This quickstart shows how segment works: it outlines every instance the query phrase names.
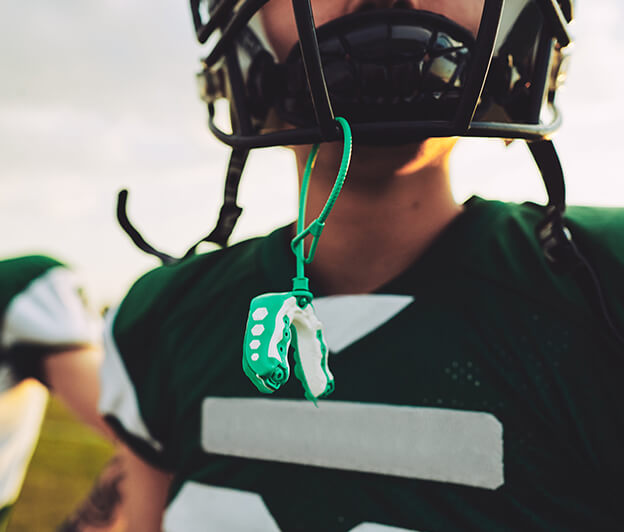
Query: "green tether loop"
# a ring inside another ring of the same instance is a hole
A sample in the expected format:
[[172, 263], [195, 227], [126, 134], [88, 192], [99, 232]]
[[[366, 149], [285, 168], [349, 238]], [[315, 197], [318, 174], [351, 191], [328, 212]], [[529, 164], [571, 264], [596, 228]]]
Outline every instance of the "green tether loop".
[[[336, 121], [342, 126], [344, 141], [343, 156], [338, 174], [331, 193], [320, 215], [305, 229], [305, 211], [310, 178], [318, 153], [320, 145], [314, 144], [308, 158], [302, 181], [299, 205], [299, 215], [297, 225], [297, 234], [291, 242], [291, 248], [297, 259], [297, 278], [301, 279], [305, 277], [304, 270], [304, 265], [309, 264], [313, 261], [320, 236], [330, 213], [338, 197], [344, 183], [349, 167], [352, 150], [352, 138], [351, 129], [348, 122], [343, 117], [336, 117]], [[313, 237], [308, 256], [304, 255], [304, 239], [309, 233]]]

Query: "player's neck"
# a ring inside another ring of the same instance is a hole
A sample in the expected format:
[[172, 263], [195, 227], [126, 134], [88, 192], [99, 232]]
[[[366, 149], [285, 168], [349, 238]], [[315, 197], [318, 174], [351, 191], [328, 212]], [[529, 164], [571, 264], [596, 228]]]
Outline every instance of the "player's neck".
[[[448, 154], [439, 161], [398, 176], [394, 175], [387, 179], [367, 180], [366, 170], [356, 164], [349, 173], [348, 180], [327, 222], [313, 264], [307, 268], [315, 284], [328, 294], [347, 293], [366, 293], [377, 289], [404, 271], [422, 255], [440, 233], [462, 210], [462, 206], [457, 204], [452, 195], [449, 182]], [[306, 218], [309, 222], [320, 213], [328, 197], [335, 178], [335, 167], [325, 173], [322, 164], [312, 177], [308, 199]]]

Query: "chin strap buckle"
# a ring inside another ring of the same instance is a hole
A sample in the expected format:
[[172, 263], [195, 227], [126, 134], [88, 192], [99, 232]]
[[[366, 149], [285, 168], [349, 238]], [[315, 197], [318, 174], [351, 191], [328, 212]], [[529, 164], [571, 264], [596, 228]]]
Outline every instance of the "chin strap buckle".
[[547, 207], [547, 212], [545, 218], [540, 222], [536, 228], [536, 234], [544, 255], [552, 270], [558, 274], [563, 274], [574, 270], [582, 264], [578, 252], [576, 245], [573, 241], [571, 232], [565, 224], [561, 211], [555, 206], [551, 205]]

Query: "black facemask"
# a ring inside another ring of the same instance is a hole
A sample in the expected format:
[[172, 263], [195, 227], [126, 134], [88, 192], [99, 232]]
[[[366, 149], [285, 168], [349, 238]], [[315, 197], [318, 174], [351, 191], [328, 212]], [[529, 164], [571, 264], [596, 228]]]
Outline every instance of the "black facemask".
[[[423, 11], [393, 9], [352, 14], [332, 21], [316, 30], [329, 94], [335, 114], [346, 118], [353, 123], [374, 122], [388, 120], [449, 120], [455, 115], [465, 82], [476, 39], [469, 31], [443, 16]], [[265, 59], [250, 70], [250, 91], [258, 109], [274, 107], [281, 119], [293, 125], [306, 127], [314, 125], [315, 118], [307, 86], [304, 64], [297, 44], [283, 64], [270, 66]]]

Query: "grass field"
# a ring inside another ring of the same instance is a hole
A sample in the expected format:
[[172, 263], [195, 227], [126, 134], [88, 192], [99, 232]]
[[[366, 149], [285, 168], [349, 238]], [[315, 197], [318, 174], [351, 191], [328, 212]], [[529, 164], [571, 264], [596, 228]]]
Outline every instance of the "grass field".
[[53, 398], [49, 403], [42, 430], [41, 437], [30, 466], [21, 495], [13, 511], [7, 532], [52, 532], [73, 510], [88, 491], [103, 466], [113, 454], [113, 448], [90, 429], [79, 423], [67, 409]]

